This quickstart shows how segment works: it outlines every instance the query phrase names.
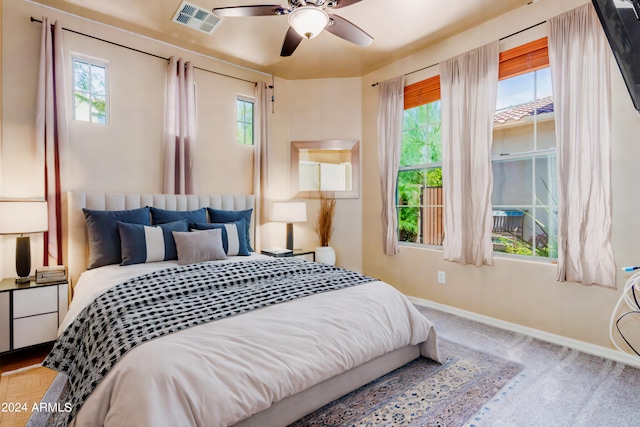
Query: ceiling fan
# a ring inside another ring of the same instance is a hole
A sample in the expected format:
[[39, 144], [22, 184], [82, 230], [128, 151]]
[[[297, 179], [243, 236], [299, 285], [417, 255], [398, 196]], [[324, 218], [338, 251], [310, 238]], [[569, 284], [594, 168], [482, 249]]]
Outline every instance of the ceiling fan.
[[362, 0], [289, 0], [288, 6], [274, 5], [257, 5], [214, 8], [212, 12], [219, 17], [236, 17], [257, 16], [288, 15], [290, 27], [286, 34], [280, 55], [286, 57], [292, 54], [304, 38], [310, 39], [316, 36], [325, 29], [331, 33], [354, 44], [364, 47], [368, 46], [374, 41], [371, 36], [351, 22], [337, 15], [326, 13], [330, 9], [339, 9], [359, 2]]

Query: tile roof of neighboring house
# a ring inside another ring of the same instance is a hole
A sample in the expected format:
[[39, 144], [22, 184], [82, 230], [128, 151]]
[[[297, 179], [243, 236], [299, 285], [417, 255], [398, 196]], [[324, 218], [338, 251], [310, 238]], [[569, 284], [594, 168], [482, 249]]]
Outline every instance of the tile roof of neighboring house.
[[538, 100], [503, 110], [495, 114], [494, 119], [494, 123], [498, 123], [500, 124], [505, 123], [510, 120], [516, 121], [528, 116], [532, 116], [536, 110], [536, 114], [554, 112], [553, 100], [551, 96], [549, 96]]

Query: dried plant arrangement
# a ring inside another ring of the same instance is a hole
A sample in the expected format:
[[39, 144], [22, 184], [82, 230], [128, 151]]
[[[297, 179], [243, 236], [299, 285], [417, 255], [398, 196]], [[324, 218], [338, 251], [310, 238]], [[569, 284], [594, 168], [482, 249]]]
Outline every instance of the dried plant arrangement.
[[320, 204], [316, 231], [319, 237], [321, 246], [329, 246], [333, 230], [333, 219], [335, 208], [336, 200], [333, 192], [328, 192], [320, 191], [319, 194]]

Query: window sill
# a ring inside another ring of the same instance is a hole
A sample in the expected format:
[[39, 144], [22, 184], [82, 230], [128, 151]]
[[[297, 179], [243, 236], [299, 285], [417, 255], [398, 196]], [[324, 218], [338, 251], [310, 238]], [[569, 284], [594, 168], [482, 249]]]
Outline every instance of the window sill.
[[[501, 259], [516, 261], [521, 261], [537, 263], [542, 264], [557, 264], [557, 258], [552, 258], [538, 257], [505, 253], [501, 252], [497, 252], [493, 251], [494, 258]], [[442, 246], [427, 245], [418, 243], [406, 242], [399, 242], [399, 246], [402, 247], [432, 250], [442, 251]]]

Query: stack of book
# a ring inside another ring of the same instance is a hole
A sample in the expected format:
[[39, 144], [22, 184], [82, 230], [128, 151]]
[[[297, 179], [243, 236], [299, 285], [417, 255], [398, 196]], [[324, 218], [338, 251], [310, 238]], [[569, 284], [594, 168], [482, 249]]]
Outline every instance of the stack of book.
[[261, 253], [272, 257], [288, 257], [292, 256], [293, 252], [292, 250], [288, 249], [281, 249], [277, 248], [279, 249], [274, 249], [262, 250]]
[[48, 267], [41, 267], [36, 270], [36, 284], [62, 283], [66, 281], [66, 268], [63, 266], [50, 266]]

